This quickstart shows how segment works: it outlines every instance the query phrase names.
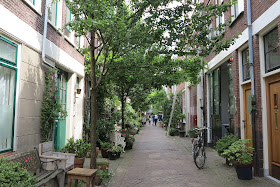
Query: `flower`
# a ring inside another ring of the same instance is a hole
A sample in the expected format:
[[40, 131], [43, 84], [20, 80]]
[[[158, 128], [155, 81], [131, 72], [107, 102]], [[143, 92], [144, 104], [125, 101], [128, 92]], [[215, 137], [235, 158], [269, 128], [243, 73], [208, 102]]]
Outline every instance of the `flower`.
[[121, 135], [125, 137], [127, 135], [124, 133]]
[[121, 130], [124, 132], [127, 130], [123, 129]]

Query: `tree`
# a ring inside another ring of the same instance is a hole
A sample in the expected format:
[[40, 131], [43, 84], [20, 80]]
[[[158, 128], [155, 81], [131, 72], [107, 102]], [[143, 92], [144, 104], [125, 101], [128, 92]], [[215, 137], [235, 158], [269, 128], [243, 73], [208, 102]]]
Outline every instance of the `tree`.
[[[136, 65], [145, 68], [153, 66], [154, 72], [151, 76], [167, 76], [161, 80], [166, 80], [168, 85], [181, 79], [180, 75], [186, 78], [197, 79], [197, 77], [190, 68], [198, 69], [205, 68], [196, 57], [192, 60], [188, 58], [184, 60], [171, 61], [171, 57], [175, 55], [183, 56], [190, 55], [196, 55], [200, 50], [200, 55], [204, 55], [214, 51], [219, 52], [228, 47], [233, 41], [233, 39], [222, 41], [222, 35], [217, 35], [211, 38], [207, 37], [211, 31], [208, 28], [213, 18], [228, 10], [230, 3], [225, 3], [222, 5], [216, 5], [204, 6], [196, 2], [181, 0], [179, 6], [172, 8], [168, 7], [171, 0], [131, 0], [128, 6], [125, 0], [66, 0], [67, 5], [75, 19], [65, 25], [77, 34], [75, 36], [85, 36], [89, 44], [89, 48], [82, 51], [89, 54], [91, 83], [91, 162], [90, 167], [95, 169], [96, 165], [95, 149], [96, 145], [96, 127], [98, 110], [97, 103], [97, 95], [100, 84], [104, 78], [124, 68], [130, 68], [125, 64], [121, 63], [120, 59], [124, 57], [131, 51], [137, 51], [140, 47], [145, 50], [146, 59], [150, 59], [149, 63]], [[212, 28], [223, 34], [226, 24], [220, 24], [218, 28]], [[163, 84], [161, 82], [156, 82], [155, 85]], [[186, 51], [186, 46], [191, 47]], [[179, 69], [186, 71], [179, 72]], [[200, 12], [205, 12], [201, 16]], [[191, 65], [191, 61], [196, 62]], [[183, 74], [188, 72], [191, 74]], [[190, 12], [192, 14], [189, 18]]]

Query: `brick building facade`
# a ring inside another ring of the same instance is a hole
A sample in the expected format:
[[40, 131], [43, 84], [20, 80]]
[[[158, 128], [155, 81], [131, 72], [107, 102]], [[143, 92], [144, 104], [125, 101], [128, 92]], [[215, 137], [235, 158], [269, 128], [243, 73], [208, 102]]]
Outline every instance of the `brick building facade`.
[[[37, 146], [41, 142], [40, 129], [40, 122], [41, 108], [45, 87], [44, 74], [50, 67], [57, 67], [60, 71], [58, 78], [60, 81], [59, 87], [60, 99], [68, 114], [65, 120], [56, 122], [56, 132], [61, 133], [53, 135], [57, 142], [57, 149], [61, 148], [69, 138], [73, 137], [76, 139], [82, 137], [83, 111], [79, 109], [83, 107], [83, 91], [77, 95], [77, 88], [84, 90], [84, 57], [78, 50], [79, 44], [81, 48], [85, 43], [83, 38], [76, 38], [71, 30], [66, 29], [62, 30], [67, 21], [71, 20], [71, 14], [64, 1], [54, 3], [50, 0], [0, 0], [0, 66], [1, 70], [0, 77], [1, 97], [7, 99], [1, 99], [1, 112], [6, 114], [0, 117], [0, 129], [7, 128], [6, 134], [0, 133], [0, 152], [15, 151], [20, 152], [30, 150]], [[47, 19], [48, 19], [47, 27], [44, 26], [45, 15], [45, 10], [49, 10]], [[46, 32], [46, 38], [44, 38], [44, 32]]]
[[[255, 80], [251, 80], [250, 74], [248, 32], [247, 1], [243, 0], [238, 0], [236, 5], [231, 8], [221, 19], [232, 19], [232, 22], [223, 38], [228, 38], [241, 33], [236, 41], [229, 49], [218, 54], [210, 54], [206, 59], [210, 68], [204, 73], [204, 87], [205, 93], [200, 95], [197, 101], [204, 96], [204, 104], [206, 108], [206, 121], [211, 130], [208, 130], [208, 144], [214, 144], [217, 139], [226, 134], [224, 127], [229, 126], [230, 131], [238, 135], [242, 138], [249, 138], [255, 140], [255, 153], [258, 158], [256, 162], [255, 175], [260, 176], [271, 176], [280, 180], [280, 163], [279, 142], [280, 133], [278, 129], [278, 119], [280, 115], [278, 112], [278, 108], [280, 97], [278, 100], [280, 85], [280, 54], [279, 50], [280, 32], [279, 23], [280, 17], [280, 1], [272, 0], [267, 1], [251, 0], [252, 34], [253, 47], [254, 79]], [[252, 81], [255, 83], [256, 111], [255, 124], [255, 128], [252, 127], [250, 108], [252, 90], [251, 85]], [[229, 0], [204, 0], [204, 4], [213, 3], [225, 3]], [[214, 19], [212, 25], [216, 26], [220, 20]], [[198, 113], [203, 112], [198, 109]]]

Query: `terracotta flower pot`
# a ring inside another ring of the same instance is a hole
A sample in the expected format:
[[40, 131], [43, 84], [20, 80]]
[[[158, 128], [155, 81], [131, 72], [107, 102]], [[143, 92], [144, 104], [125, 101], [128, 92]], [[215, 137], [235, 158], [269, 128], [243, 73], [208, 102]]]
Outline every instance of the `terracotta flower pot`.
[[85, 158], [75, 158], [74, 161], [74, 168], [83, 168], [83, 166]]
[[96, 148], [96, 158], [98, 156], [99, 152], [99, 148], [97, 146]]
[[99, 186], [101, 183], [102, 181], [102, 177], [101, 179], [102, 175], [103, 174], [96, 174], [95, 179], [95, 185]]

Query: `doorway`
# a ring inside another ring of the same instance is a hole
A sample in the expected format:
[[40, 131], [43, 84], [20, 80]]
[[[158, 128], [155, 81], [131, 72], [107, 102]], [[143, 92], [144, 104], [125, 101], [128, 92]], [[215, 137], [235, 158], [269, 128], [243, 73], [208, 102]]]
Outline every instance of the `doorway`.
[[[251, 139], [252, 141], [252, 121], [251, 114], [249, 110], [250, 101], [251, 93], [251, 84], [249, 83], [243, 86], [244, 104], [244, 118], [243, 122], [245, 133], [245, 139]], [[253, 147], [253, 142], [251, 141], [248, 145], [248, 146]]]
[[[67, 96], [67, 73], [61, 70], [59, 70], [57, 77], [57, 81], [58, 95], [59, 101], [62, 106], [64, 110], [66, 110]], [[66, 127], [66, 119], [58, 119], [55, 123], [55, 129], [54, 146], [56, 150], [61, 150], [61, 148], [65, 146]]]
[[279, 126], [280, 118], [280, 74], [279, 74], [268, 78], [267, 86], [268, 104], [268, 137], [269, 147], [270, 169], [270, 174], [271, 176], [280, 180], [280, 149], [279, 145], [280, 139], [280, 124]]

